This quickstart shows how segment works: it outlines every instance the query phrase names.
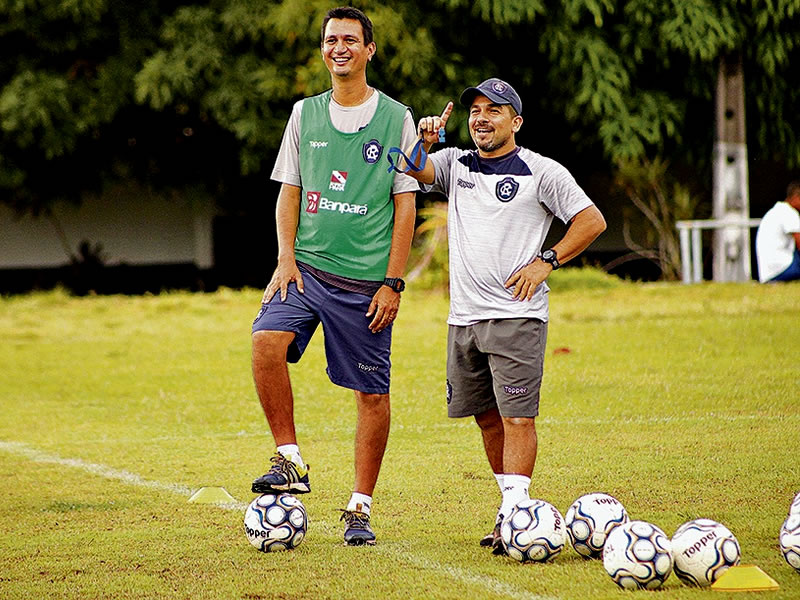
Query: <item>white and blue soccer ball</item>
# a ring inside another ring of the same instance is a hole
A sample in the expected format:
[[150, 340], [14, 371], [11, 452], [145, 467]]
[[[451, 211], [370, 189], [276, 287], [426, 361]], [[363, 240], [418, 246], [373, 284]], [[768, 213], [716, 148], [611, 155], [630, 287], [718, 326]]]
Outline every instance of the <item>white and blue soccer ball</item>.
[[245, 512], [244, 523], [244, 529], [248, 539], [253, 546], [264, 552], [271, 552], [294, 549], [304, 540], [308, 526], [307, 512], [301, 501], [289, 494], [263, 494], [252, 501]]
[[636, 520], [627, 522], [612, 529], [605, 542], [603, 553], [603, 563], [605, 569], [614, 582], [624, 589], [658, 589], [666, 580], [672, 571], [673, 565], [672, 546], [669, 538], [661, 529], [650, 523]]
[[780, 547], [785, 559], [789, 565], [800, 573], [800, 512], [789, 515], [782, 525], [779, 536]]
[[586, 558], [601, 558], [606, 538], [613, 528], [630, 520], [627, 512], [623, 505], [616, 498], [604, 493], [592, 493], [581, 496], [570, 507], [565, 516], [566, 531], [573, 547], [577, 553]]
[[553, 505], [545, 501], [537, 499], [529, 499], [519, 502], [502, 522], [500, 531], [503, 544], [509, 556], [521, 562], [547, 562], [553, 560], [561, 551], [564, 545], [566, 536], [563, 517]]
[[789, 511], [789, 515], [796, 514], [800, 514], [800, 491], [795, 496], [790, 506]]
[[697, 519], [685, 523], [677, 529], [671, 540], [674, 560], [674, 572], [684, 584], [702, 587], [709, 586], [721, 576], [728, 568], [739, 564], [741, 553], [738, 541], [728, 528], [718, 522], [708, 519]]

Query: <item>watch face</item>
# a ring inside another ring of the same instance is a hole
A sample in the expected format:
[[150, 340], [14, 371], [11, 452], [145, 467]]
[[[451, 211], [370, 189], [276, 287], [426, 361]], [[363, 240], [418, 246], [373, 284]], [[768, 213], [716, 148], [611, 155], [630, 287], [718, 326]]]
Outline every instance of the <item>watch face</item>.
[[383, 283], [398, 293], [404, 291], [405, 287], [405, 281], [401, 278], [386, 278]]

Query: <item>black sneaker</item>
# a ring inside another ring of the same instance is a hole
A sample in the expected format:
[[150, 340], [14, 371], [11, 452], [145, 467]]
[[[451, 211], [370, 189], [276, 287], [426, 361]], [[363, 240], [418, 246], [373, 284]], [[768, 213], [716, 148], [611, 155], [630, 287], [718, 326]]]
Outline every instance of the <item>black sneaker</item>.
[[310, 487], [308, 473], [308, 466], [302, 467], [286, 458], [279, 452], [270, 459], [273, 465], [266, 474], [256, 479], [252, 485], [252, 492], [262, 494], [269, 493], [273, 494], [288, 493], [300, 494], [310, 492]]
[[495, 536], [494, 530], [486, 535], [481, 539], [479, 543], [481, 547], [492, 547]]
[[340, 519], [345, 521], [345, 528], [344, 537], [345, 545], [353, 546], [372, 545], [376, 545], [376, 537], [370, 525], [370, 517], [365, 512], [343, 510]]
[[[491, 534], [491, 543], [486, 545], [492, 545], [492, 553], [495, 555], [507, 555], [507, 552], [502, 540], [501, 533], [501, 526], [503, 519], [503, 515], [498, 515], [498, 519]], [[485, 539], [490, 536], [486, 536]]]

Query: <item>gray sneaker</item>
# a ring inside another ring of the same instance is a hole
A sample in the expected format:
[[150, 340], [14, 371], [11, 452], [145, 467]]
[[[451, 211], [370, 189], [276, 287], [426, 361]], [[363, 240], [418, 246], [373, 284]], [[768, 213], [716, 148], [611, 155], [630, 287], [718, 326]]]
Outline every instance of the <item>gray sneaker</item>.
[[345, 545], [351, 546], [376, 545], [376, 537], [370, 525], [370, 517], [365, 512], [343, 510], [340, 519], [345, 521], [345, 528], [344, 537]]

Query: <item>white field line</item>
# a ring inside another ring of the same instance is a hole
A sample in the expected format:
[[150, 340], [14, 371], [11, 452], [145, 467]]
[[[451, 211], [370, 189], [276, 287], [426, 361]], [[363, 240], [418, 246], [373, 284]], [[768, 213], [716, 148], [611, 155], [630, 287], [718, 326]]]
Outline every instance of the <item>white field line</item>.
[[417, 568], [444, 574], [462, 583], [484, 588], [493, 594], [518, 600], [558, 600], [554, 597], [534, 594], [527, 591], [485, 575], [472, 573], [466, 570], [426, 559], [408, 552], [392, 550], [391, 556], [408, 563]]
[[172, 483], [165, 483], [146, 479], [134, 473], [128, 471], [115, 469], [101, 464], [91, 463], [78, 459], [63, 458], [40, 451], [20, 443], [0, 441], [0, 450], [10, 454], [21, 456], [35, 462], [76, 468], [89, 473], [109, 479], [114, 479], [135, 486], [176, 493], [182, 495], [191, 495], [192, 490], [185, 486]]
[[[83, 461], [79, 459], [65, 458], [44, 452], [20, 443], [0, 441], [0, 451], [27, 459], [33, 462], [49, 464], [73, 468], [108, 479], [113, 479], [133, 486], [174, 493], [188, 498], [194, 490], [181, 484], [149, 480], [129, 471], [116, 469], [105, 465]], [[518, 600], [557, 600], [556, 598], [531, 594], [524, 590], [488, 576], [472, 574], [465, 570], [431, 561], [407, 551], [392, 550], [393, 558], [399, 558], [415, 567], [438, 573], [464, 584], [483, 588], [494, 594]], [[226, 510], [244, 511], [249, 504], [241, 502], [232, 502], [215, 505]], [[316, 521], [328, 529], [330, 523]]]

